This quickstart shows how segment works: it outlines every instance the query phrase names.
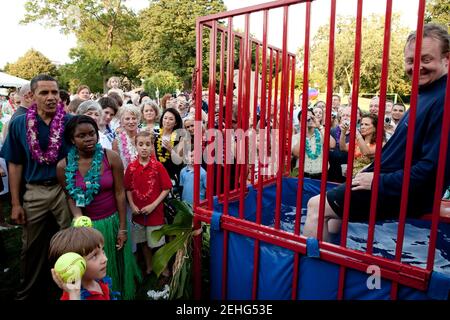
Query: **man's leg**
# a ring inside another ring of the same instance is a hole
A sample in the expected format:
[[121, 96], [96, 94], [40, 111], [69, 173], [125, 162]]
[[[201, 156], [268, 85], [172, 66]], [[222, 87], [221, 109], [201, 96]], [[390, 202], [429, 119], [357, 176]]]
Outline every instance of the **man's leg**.
[[[317, 237], [317, 231], [319, 215], [320, 194], [311, 198], [308, 202], [307, 216], [306, 221], [304, 226], [303, 235], [306, 237]], [[337, 227], [340, 226], [339, 222], [341, 219], [335, 214], [333, 210], [328, 203], [327, 199], [325, 199], [324, 223], [323, 230], [323, 241], [328, 241], [330, 231], [334, 233], [338, 232]], [[332, 227], [329, 231], [329, 226]]]
[[41, 300], [45, 298], [44, 292], [38, 292], [46, 289], [41, 285], [44, 282], [47, 264], [47, 259], [49, 242], [51, 235], [49, 231], [49, 218], [47, 203], [46, 199], [39, 196], [39, 190], [40, 186], [27, 185], [27, 190], [24, 196], [24, 202], [23, 206], [27, 219], [27, 223], [23, 226], [21, 260], [22, 280], [21, 287], [17, 295], [18, 300], [40, 299]]
[[341, 229], [342, 221], [341, 219], [330, 219], [328, 222], [328, 229], [329, 233], [334, 234], [335, 234], [339, 233]]
[[72, 218], [66, 196], [61, 186], [60, 185], [56, 185], [49, 188], [49, 196], [52, 200], [49, 204], [50, 209], [58, 225], [60, 230], [70, 227], [71, 222]]
[[[51, 232], [52, 237], [57, 231], [70, 227], [72, 214], [71, 215], [66, 196], [61, 186], [59, 185], [54, 186], [48, 187], [48, 200], [49, 198], [48, 206], [53, 216], [52, 219], [54, 224], [54, 228]], [[51, 277], [50, 272], [48, 274], [48, 278], [46, 279], [49, 289], [47, 293], [47, 299], [51, 301], [58, 300], [61, 294], [61, 290], [57, 287]], [[50, 243], [51, 237], [49, 241]], [[51, 268], [51, 266], [47, 269]]]

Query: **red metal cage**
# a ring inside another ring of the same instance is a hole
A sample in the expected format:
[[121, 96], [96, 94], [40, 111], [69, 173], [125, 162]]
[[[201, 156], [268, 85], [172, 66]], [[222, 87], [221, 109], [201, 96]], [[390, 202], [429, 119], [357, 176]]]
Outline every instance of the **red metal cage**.
[[[299, 255], [306, 253], [306, 238], [300, 234], [300, 221], [304, 172], [299, 169], [296, 218], [294, 234], [280, 230], [280, 212], [282, 188], [282, 178], [290, 173], [296, 55], [287, 51], [289, 9], [294, 5], [306, 6], [304, 19], [305, 25], [303, 67], [304, 65], [302, 105], [308, 105], [308, 96], [311, 20], [312, 0], [284, 0], [270, 2], [250, 7], [197, 18], [196, 101], [196, 121], [201, 122], [203, 67], [207, 61], [209, 99], [208, 104], [208, 129], [214, 129], [215, 106], [219, 105], [218, 118], [218, 131], [234, 128], [232, 121], [237, 121], [237, 127], [245, 131], [251, 128], [262, 130], [270, 123], [271, 116], [275, 116], [273, 127], [279, 129], [278, 141], [276, 150], [270, 150], [277, 162], [271, 161], [275, 174], [259, 175], [255, 177], [256, 170], [262, 170], [265, 165], [260, 158], [256, 164], [249, 164], [249, 137], [245, 137], [235, 153], [246, 161], [235, 165], [235, 185], [230, 185], [231, 164], [225, 159], [222, 171], [215, 172], [213, 164], [207, 164], [207, 177], [206, 200], [199, 201], [200, 179], [200, 159], [196, 158], [194, 188], [194, 228], [199, 229], [201, 221], [209, 223], [212, 215], [213, 197], [217, 196], [223, 204], [221, 226], [224, 230], [223, 267], [222, 282], [227, 283], [227, 242], [228, 232], [235, 232], [255, 239], [253, 286], [253, 299], [257, 299], [259, 252], [259, 240], [289, 249], [295, 252], [292, 299], [296, 299]], [[346, 194], [340, 246], [322, 241], [322, 232], [324, 220], [325, 196], [321, 197], [319, 208], [318, 238], [320, 246], [320, 259], [341, 265], [338, 299], [343, 299], [344, 283], [347, 267], [365, 272], [369, 265], [377, 264], [381, 269], [384, 278], [393, 282], [391, 298], [396, 300], [398, 284], [404, 285], [421, 290], [426, 290], [433, 266], [437, 229], [440, 219], [440, 209], [444, 178], [450, 120], [450, 84], [447, 85], [440, 154], [433, 211], [428, 218], [432, 220], [428, 253], [427, 268], [420, 268], [401, 262], [402, 249], [407, 206], [418, 91], [419, 72], [414, 72], [413, 76], [410, 109], [411, 118], [409, 122], [401, 206], [395, 260], [372, 255], [379, 183], [381, 148], [376, 148], [374, 178], [366, 252], [346, 248], [346, 242], [352, 178], [346, 180]], [[386, 0], [385, 26], [381, 77], [379, 119], [384, 119], [387, 87], [392, 9], [392, 0]], [[363, 0], [357, 0], [352, 98], [352, 115], [356, 115], [360, 82], [361, 38]], [[331, 0], [326, 106], [331, 106], [333, 90], [335, 56], [336, 0]], [[262, 189], [269, 184], [277, 184], [275, 223], [273, 228], [261, 225]], [[282, 7], [283, 13], [282, 48], [268, 45], [269, 11]], [[321, 196], [326, 193], [328, 155], [331, 123], [331, 108], [327, 107], [326, 113], [321, 186]], [[256, 207], [257, 217], [255, 223], [244, 219], [244, 200], [248, 184], [252, 184], [258, 192]], [[197, 299], [201, 296], [200, 248], [201, 244], [200, 235], [194, 238], [194, 294]], [[419, 0], [417, 25], [416, 58], [420, 55], [425, 8], [425, 0]], [[356, 116], [351, 116], [347, 177], [351, 176], [355, 146]], [[262, 40], [255, 39], [250, 33], [250, 21], [252, 14], [263, 12]], [[307, 113], [302, 112], [301, 123], [299, 168], [304, 168], [305, 156], [305, 133]], [[233, 119], [233, 88], [235, 69], [238, 69], [237, 104], [237, 119]], [[239, 217], [233, 217], [228, 214], [228, 203], [240, 198]], [[245, 18], [245, 30], [241, 33], [236, 31], [233, 22], [238, 15]], [[377, 142], [382, 140], [383, 121], [378, 121]], [[270, 146], [259, 141], [259, 152], [266, 154]], [[228, 137], [223, 138], [224, 154], [230, 153]], [[256, 123], [256, 113], [260, 105], [260, 123]], [[222, 285], [222, 297], [226, 298], [226, 286]], [[415, 59], [415, 71], [419, 68], [420, 59]], [[201, 141], [196, 141], [195, 150], [201, 149]], [[207, 137], [211, 142], [218, 137]], [[216, 91], [219, 97], [216, 103]]]

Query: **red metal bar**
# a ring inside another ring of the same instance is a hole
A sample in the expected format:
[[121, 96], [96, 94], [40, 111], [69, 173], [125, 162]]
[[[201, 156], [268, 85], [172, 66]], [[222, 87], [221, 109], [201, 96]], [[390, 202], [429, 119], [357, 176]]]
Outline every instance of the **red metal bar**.
[[389, 61], [391, 25], [392, 7], [392, 0], [387, 0], [386, 7], [384, 40], [384, 44], [382, 66], [381, 76], [380, 93], [378, 123], [377, 129], [376, 144], [374, 167], [374, 173], [372, 189], [369, 222], [367, 244], [367, 253], [371, 254], [373, 250], [373, 244], [376, 218], [376, 214], [378, 197], [381, 156], [381, 151], [383, 143], [384, 120], [385, 114], [386, 97]]
[[[403, 246], [404, 234], [407, 211], [409, 196], [410, 175], [411, 171], [412, 157], [417, 108], [418, 90], [420, 70], [422, 41], [425, 9], [425, 0], [421, 0], [419, 4], [415, 52], [414, 61], [414, 67], [412, 85], [411, 99], [409, 113], [407, 139], [406, 146], [404, 172], [403, 179], [399, 219], [396, 245], [395, 260], [400, 262]], [[391, 299], [395, 300], [397, 298], [398, 284], [394, 282], [391, 288]]]
[[[266, 81], [267, 77], [267, 39], [268, 17], [268, 12], [266, 9], [263, 13], [263, 24], [262, 59], [262, 63], [261, 67], [262, 71], [261, 96], [261, 109], [259, 127], [261, 132], [266, 126], [265, 122], [266, 104], [266, 93], [267, 85]], [[259, 152], [257, 160], [258, 162], [258, 188], [257, 197], [256, 220], [256, 224], [261, 224], [262, 216], [262, 199], [263, 185], [262, 164], [261, 157], [266, 160], [266, 154], [264, 137], [260, 136], [259, 143]], [[254, 262], [253, 279], [252, 298], [253, 300], [257, 299], [259, 266], [259, 240], [256, 240], [254, 246]], [[256, 63], [259, 63], [257, 58]]]
[[[244, 38], [244, 34], [240, 33], [241, 32], [234, 31], [233, 33], [235, 37], [235, 38], [239, 39]], [[273, 50], [282, 52], [281, 51], [283, 50], [281, 48], [268, 44], [267, 43], [267, 48], [273, 49]], [[250, 37], [250, 39], [253, 43], [258, 44], [261, 46], [262, 46], [262, 41], [252, 37]], [[226, 28], [219, 25], [217, 25], [218, 30], [226, 32], [228, 32]], [[204, 26], [211, 28], [212, 28], [212, 24], [211, 21], [208, 21], [204, 23]], [[289, 52], [288, 51], [288, 55], [292, 57], [295, 57], [296, 55], [295, 53]], [[316, 0], [311, 0], [314, 1]]]
[[[295, 58], [292, 58], [291, 77], [291, 84], [290, 82], [291, 87], [290, 100], [289, 121], [287, 123], [289, 124], [288, 137], [288, 143], [286, 155], [286, 163], [288, 168], [287, 170], [289, 175], [291, 170], [292, 138], [293, 125], [294, 105], [294, 99], [295, 77]], [[292, 277], [292, 283], [291, 300], [297, 300], [298, 280], [298, 270], [300, 263], [300, 258], [298, 254], [294, 254], [294, 265]]]
[[261, 224], [262, 202], [263, 183], [262, 174], [262, 158], [266, 163], [265, 159], [267, 159], [266, 154], [266, 146], [269, 141], [265, 141], [264, 137], [261, 137], [262, 131], [265, 127], [267, 129], [265, 121], [267, 101], [266, 102], [267, 86], [267, 42], [268, 20], [268, 12], [266, 9], [263, 14], [263, 35], [262, 58], [262, 70], [261, 93], [261, 111], [259, 124], [260, 134], [259, 145], [258, 164], [259, 168], [258, 185], [257, 200], [256, 219], [256, 223]]
[[241, 151], [243, 152], [242, 157], [244, 163], [241, 164], [240, 187], [239, 218], [244, 219], [245, 203], [245, 195], [247, 188], [248, 166], [248, 143], [246, 139], [245, 134], [247, 132], [249, 119], [250, 90], [251, 70], [251, 56], [252, 52], [251, 47], [251, 43], [249, 39], [250, 27], [250, 15], [246, 13], [245, 18], [244, 58], [243, 92], [243, 115], [241, 125], [243, 132], [244, 130], [244, 136], [241, 141]]
[[280, 120], [282, 116], [285, 124], [285, 129], [283, 133], [283, 137], [284, 149], [282, 161], [283, 165], [282, 169], [282, 173], [285, 177], [289, 176], [289, 167], [288, 163], [290, 158], [290, 149], [288, 149], [290, 137], [289, 136], [289, 125], [291, 124], [290, 115], [290, 105], [291, 73], [290, 66], [291, 64], [289, 55], [287, 55], [287, 72], [285, 76], [285, 89], [286, 87], [285, 96], [285, 110], [284, 114], [280, 114]]
[[295, 57], [291, 57], [292, 62], [291, 71], [290, 89], [290, 93], [289, 114], [288, 121], [287, 123], [289, 124], [287, 140], [288, 141], [287, 146], [286, 154], [286, 158], [285, 162], [287, 166], [287, 173], [289, 176], [291, 169], [291, 163], [290, 158], [291, 160], [292, 141], [293, 129], [293, 115], [294, 105], [295, 83], [295, 65], [296, 61]]
[[259, 259], [260, 243], [258, 239], [255, 239], [254, 246], [254, 266], [252, 278], [252, 284], [253, 282], [252, 289], [252, 300], [256, 300], [257, 298], [258, 289], [259, 263]]
[[[208, 128], [213, 130], [214, 126], [214, 121], [216, 98], [215, 100], [216, 90], [216, 62], [217, 40], [217, 22], [213, 20], [212, 24], [213, 26], [211, 31], [210, 29], [210, 50], [209, 73], [209, 82], [208, 121]], [[214, 167], [213, 163], [207, 163], [207, 180], [206, 199], [208, 200], [209, 206], [212, 210], [213, 206], [213, 200], [214, 178]], [[208, 137], [208, 139], [214, 139], [214, 137]], [[211, 143], [207, 144], [211, 146]]]
[[278, 128], [279, 123], [278, 100], [278, 92], [279, 84], [278, 86], [279, 80], [279, 62], [280, 54], [278, 50], [276, 53], [275, 73], [275, 81], [274, 100], [274, 129]]
[[[441, 136], [438, 167], [436, 177], [436, 184], [433, 208], [430, 234], [430, 238], [428, 250], [427, 265], [426, 269], [429, 271], [433, 270], [435, 255], [435, 251], [437, 235], [437, 230], [439, 221], [441, 201], [442, 199], [443, 187], [446, 165], [448, 145], [448, 138], [450, 126], [450, 81], [447, 77], [446, 97], [445, 98], [442, 129]], [[449, 71], [448, 74], [450, 74], [450, 65], [448, 66]]]
[[[273, 129], [277, 129], [278, 127], [278, 89], [279, 69], [279, 51], [276, 51], [275, 62], [275, 77], [274, 90], [273, 97], [274, 95], [273, 104]], [[271, 171], [276, 177], [275, 171], [275, 159], [271, 161]], [[272, 154], [277, 154], [274, 152], [272, 152]]]
[[294, 232], [296, 235], [300, 234], [301, 212], [303, 204], [302, 195], [303, 197], [304, 174], [306, 135], [307, 111], [308, 102], [309, 70], [310, 38], [310, 20], [311, 12], [310, 3], [307, 3], [305, 17], [305, 34], [304, 51], [303, 72], [302, 107], [301, 121], [299, 134], [300, 136], [298, 169], [298, 178], [296, 215], [294, 228]]
[[[257, 124], [257, 117], [258, 97], [259, 97], [258, 93], [259, 71], [259, 44], [255, 44], [255, 72], [253, 92], [254, 92], [253, 101], [253, 118], [252, 129], [256, 131], [254, 131], [256, 134]], [[251, 183], [254, 187], [255, 183], [255, 161], [257, 161], [256, 156], [257, 156], [256, 151], [256, 145], [252, 145], [253, 149], [251, 150], [252, 154], [251, 162]]]
[[314, 0], [284, 0], [280, 1], [274, 1], [248, 7], [232, 10], [225, 12], [210, 15], [199, 18], [200, 21], [203, 22], [211, 20], [217, 20], [248, 13], [251, 13], [264, 10], [278, 8], [284, 6], [288, 6], [294, 4], [308, 2]]
[[[384, 278], [391, 280], [395, 280], [404, 285], [420, 290], [426, 290], [427, 286], [427, 282], [431, 276], [429, 272], [424, 269], [405, 264], [381, 257], [370, 255], [362, 251], [350, 249], [335, 245], [324, 241], [321, 245], [321, 259], [330, 262], [361, 271], [366, 272], [368, 266], [373, 265], [379, 265]], [[225, 230], [237, 232], [246, 236], [289, 249], [301, 254], [306, 254], [306, 238], [302, 236], [297, 235], [263, 225], [261, 225], [227, 215], [222, 217], [221, 227]], [[209, 209], [198, 208], [199, 219], [209, 224], [212, 213]]]
[[[282, 64], [280, 104], [280, 113], [279, 120], [280, 118], [279, 135], [279, 141], [277, 177], [276, 199], [275, 214], [275, 228], [280, 229], [281, 206], [282, 194], [282, 184], [284, 169], [284, 165], [286, 142], [285, 138], [286, 132], [285, 127], [287, 96], [286, 94], [288, 91], [289, 63], [287, 52], [288, 15], [289, 13], [287, 5], [284, 7], [283, 22], [283, 34], [282, 47], [283, 49]], [[275, 96], [277, 96], [277, 88], [278, 76], [276, 79], [276, 87]], [[277, 72], [278, 70], [278, 60], [279, 56], [277, 51]], [[275, 115], [278, 113], [274, 110]]]
[[[303, 93], [302, 110], [300, 132], [300, 143], [298, 171], [296, 213], [294, 229], [294, 235], [300, 235], [300, 225], [303, 202], [302, 197], [303, 196], [305, 152], [306, 132], [307, 106], [308, 102], [309, 64], [310, 38], [311, 10], [311, 3], [306, 3], [305, 22], [305, 26], [304, 59], [303, 64], [304, 68], [303, 77]], [[292, 301], [297, 299], [298, 276], [299, 266], [299, 255], [295, 253], [294, 257], [293, 278], [291, 296]]]
[[[224, 93], [225, 71], [225, 32], [221, 32], [221, 41], [220, 64], [220, 76], [219, 103], [218, 126], [219, 133], [223, 131], [223, 121]], [[223, 158], [223, 154], [216, 155], [216, 159], [219, 160], [216, 164], [216, 176], [217, 174], [216, 194], [219, 195], [221, 194], [222, 184], [222, 173], [220, 169], [220, 158]]]
[[[239, 61], [238, 92], [238, 99], [237, 124], [237, 128], [242, 128], [242, 115], [243, 99], [242, 95], [243, 91], [243, 83], [244, 61], [245, 54], [244, 49], [244, 40], [239, 38]], [[243, 186], [239, 186], [239, 179], [240, 175], [241, 165], [238, 160], [241, 155], [241, 151], [239, 147], [239, 142], [238, 140], [235, 149], [236, 154], [235, 161], [236, 159], [235, 168], [235, 184], [234, 188], [236, 189]]]
[[[360, 79], [361, 48], [362, 38], [362, 18], [363, 0], [358, 0], [357, 12], [357, 16], [356, 18], [357, 22], [355, 36], [355, 48], [354, 69], [352, 95], [352, 108], [351, 115], [352, 113], [350, 128], [350, 139], [348, 155], [347, 175], [344, 205], [344, 211], [341, 230], [341, 245], [346, 247], [350, 205], [351, 197], [351, 192], [352, 178], [354, 156], [356, 140], [356, 116], [358, 105], [358, 98]], [[338, 295], [339, 300], [343, 300], [343, 295], [345, 279], [345, 268], [341, 265], [340, 272]]]
[[[196, 77], [196, 108], [195, 117], [197, 121], [201, 119], [202, 88], [202, 27], [198, 19], [196, 25], [196, 32], [197, 36], [196, 43], [196, 68], [197, 72]], [[201, 299], [201, 241], [200, 235], [194, 238], [193, 245], [194, 247], [193, 266], [194, 276], [193, 274], [194, 292], [194, 297], [197, 301]], [[201, 150], [201, 142], [199, 143], [195, 138], [194, 151], [195, 149], [194, 155], [195, 159], [194, 164], [194, 195], [193, 199], [194, 211], [195, 212], [199, 205], [200, 195], [200, 165], [201, 157], [198, 156], [198, 150]], [[201, 224], [196, 214], [194, 214], [193, 224], [195, 229], [201, 228]]]
[[[272, 103], [272, 84], [273, 76], [272, 78], [273, 70], [273, 51], [271, 48], [269, 58], [269, 66], [268, 95], [267, 116], [267, 120], [266, 124], [267, 130], [267, 137], [266, 139], [268, 148], [273, 149], [273, 145], [272, 147], [270, 141], [270, 134], [272, 131], [271, 119]], [[272, 168], [270, 163], [266, 165], [271, 168]], [[270, 161], [275, 161], [271, 157]], [[272, 174], [270, 174], [268, 178], [272, 177]], [[272, 171], [268, 170], [271, 172], [272, 173]], [[270, 153], [273, 154], [273, 152]]]
[[[234, 38], [232, 26], [233, 26], [233, 18], [228, 18], [228, 30], [227, 65], [226, 110], [232, 110], [233, 104], [233, 89], [234, 67]], [[222, 299], [226, 299], [227, 293], [227, 284], [228, 240], [228, 231], [224, 230], [223, 266], [222, 267]], [[224, 203], [223, 216], [227, 216], [229, 208], [228, 194], [230, 190], [230, 180], [227, 178], [224, 179]], [[224, 142], [225, 140], [224, 151], [225, 158], [224, 161], [224, 177], [229, 177], [229, 164], [226, 156], [231, 153], [227, 146], [229, 137], [225, 133]], [[225, 129], [231, 129], [231, 116], [230, 112], [226, 112], [225, 117]]]
[[325, 127], [323, 151], [322, 173], [320, 198], [319, 205], [319, 217], [318, 222], [317, 237], [319, 241], [323, 241], [324, 214], [326, 197], [327, 183], [328, 164], [330, 140], [331, 122], [331, 110], [333, 90], [334, 76], [335, 43], [336, 6], [336, 0], [331, 0], [330, 21], [330, 32], [328, 62], [327, 96], [326, 100], [325, 117]]

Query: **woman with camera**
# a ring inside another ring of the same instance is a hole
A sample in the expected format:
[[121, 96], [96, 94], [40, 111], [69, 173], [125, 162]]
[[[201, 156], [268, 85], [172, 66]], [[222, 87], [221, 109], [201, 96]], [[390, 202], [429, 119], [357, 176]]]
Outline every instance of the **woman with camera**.
[[[353, 174], [354, 175], [367, 165], [373, 161], [375, 155], [376, 145], [376, 134], [378, 120], [377, 116], [370, 114], [366, 114], [361, 117], [360, 129], [356, 131], [356, 143], [354, 155], [354, 159]], [[340, 150], [348, 152], [348, 146], [350, 144], [345, 142], [345, 136], [349, 129], [350, 123], [348, 122], [342, 124], [342, 133], [340, 139]], [[384, 130], [383, 133], [383, 144], [384, 146], [385, 139]]]

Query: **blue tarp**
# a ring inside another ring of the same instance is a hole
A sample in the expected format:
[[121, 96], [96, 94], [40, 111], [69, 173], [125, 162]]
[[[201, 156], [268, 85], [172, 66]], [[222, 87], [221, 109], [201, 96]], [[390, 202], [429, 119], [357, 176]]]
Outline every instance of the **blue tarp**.
[[[258, 299], [271, 300], [287, 300], [291, 298], [294, 253], [287, 249], [260, 241], [260, 260], [258, 280]], [[227, 299], [236, 300], [251, 300], [252, 287], [254, 240], [229, 231], [228, 254], [228, 266]], [[297, 299], [336, 299], [338, 290], [339, 266], [316, 258], [300, 256]], [[450, 225], [440, 223], [436, 252], [435, 266], [428, 292], [423, 292], [399, 285], [399, 299], [447, 299], [450, 288]], [[407, 220], [402, 261], [421, 267], [425, 267], [430, 223], [425, 220]], [[371, 275], [348, 268], [346, 274], [346, 281], [344, 299], [389, 299], [390, 295], [391, 282], [381, 279], [380, 289], [368, 289], [367, 282], [371, 280]], [[221, 299], [223, 238], [223, 231], [211, 229], [211, 299]], [[395, 250], [395, 240], [398, 224], [394, 221], [377, 222], [375, 233], [374, 254], [392, 259]], [[284, 178], [282, 187], [281, 229], [292, 233], [296, 202], [297, 178]], [[367, 235], [367, 223], [349, 223], [347, 246], [359, 250], [365, 250], [365, 243]], [[276, 185], [263, 189], [263, 211], [262, 224], [270, 226], [274, 224]], [[245, 219], [255, 222], [256, 200], [256, 191], [250, 188], [245, 200]], [[302, 208], [306, 208], [308, 199], [320, 192], [320, 181], [305, 179]], [[238, 216], [239, 201], [230, 203], [230, 215]], [[216, 202], [214, 209], [216, 216], [222, 212], [222, 205]], [[339, 234], [331, 241], [338, 242]], [[327, 187], [333, 187], [332, 183]]]

